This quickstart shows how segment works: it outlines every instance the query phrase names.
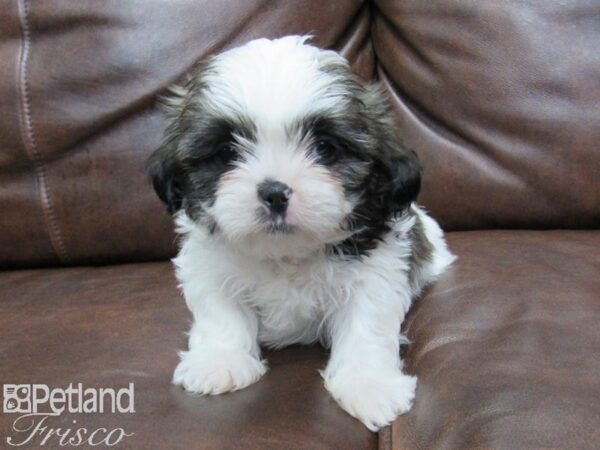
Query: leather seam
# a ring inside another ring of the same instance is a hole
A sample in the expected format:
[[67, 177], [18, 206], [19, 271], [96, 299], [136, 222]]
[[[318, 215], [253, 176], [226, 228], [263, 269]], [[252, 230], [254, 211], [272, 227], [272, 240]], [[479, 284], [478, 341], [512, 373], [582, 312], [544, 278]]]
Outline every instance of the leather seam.
[[19, 60], [18, 73], [20, 118], [22, 139], [25, 151], [33, 165], [38, 186], [39, 195], [48, 235], [54, 251], [60, 262], [64, 262], [69, 259], [67, 250], [61, 233], [53, 206], [47, 182], [46, 169], [43, 159], [39, 151], [35, 137], [31, 112], [28, 78], [27, 73], [31, 41], [31, 35], [28, 18], [28, 5], [27, 0], [19, 0], [18, 5], [19, 18], [22, 35], [22, 45]]
[[392, 450], [393, 444], [392, 435], [393, 431], [392, 424], [380, 429], [378, 433], [378, 445], [377, 450]]
[[379, 78], [378, 73], [379, 60], [378, 55], [375, 49], [374, 38], [374, 27], [377, 9], [377, 6], [373, 0], [368, 1], [369, 9], [369, 24], [368, 39], [371, 46], [371, 50], [373, 55], [373, 70], [371, 76], [376, 82], [380, 82]]

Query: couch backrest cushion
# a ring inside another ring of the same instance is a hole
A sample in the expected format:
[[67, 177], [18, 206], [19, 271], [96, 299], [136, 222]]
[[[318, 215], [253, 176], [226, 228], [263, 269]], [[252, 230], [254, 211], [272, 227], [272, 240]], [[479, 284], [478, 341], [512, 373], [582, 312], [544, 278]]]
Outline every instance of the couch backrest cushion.
[[401, 132], [407, 144], [417, 150], [426, 168], [424, 187], [420, 199], [447, 229], [500, 228], [584, 228], [600, 226], [600, 3], [586, 0], [546, 1], [450, 0], [379, 0], [375, 2], [372, 39], [378, 63], [377, 73], [391, 93]]
[[224, 0], [208, 2], [189, 0], [173, 2], [140, 0], [95, 2], [62, 0], [43, 2], [21, 0], [12, 2], [0, 12], [0, 93], [2, 97], [0, 106], [0, 265], [7, 267], [60, 263], [71, 264], [153, 259], [171, 256], [175, 250], [171, 222], [146, 179], [144, 170], [146, 159], [160, 143], [166, 120], [155, 99], [168, 85], [182, 78], [193, 64], [207, 55], [258, 37], [314, 33], [316, 44], [341, 50], [364, 77], [370, 78], [375, 70], [369, 38], [370, 10], [368, 5], [352, 0], [331, 2], [316, 0], [277, 2]]
[[58, 0], [51, 2], [9, 1], [0, 16], [0, 267], [148, 260], [173, 256], [174, 244], [171, 222], [146, 179], [144, 172], [146, 158], [160, 143], [166, 120], [155, 99], [172, 83], [181, 79], [195, 62], [210, 54], [255, 38], [312, 33], [317, 45], [340, 50], [365, 79], [381, 78], [391, 95], [400, 134], [419, 154], [426, 169], [421, 201], [448, 230], [498, 227], [555, 228], [597, 227], [600, 222], [600, 27], [600, 5], [582, 0], [544, 1], [381, 0], [372, 2], [307, 0], [289, 1], [181, 1], [113, 0], [101, 2]]

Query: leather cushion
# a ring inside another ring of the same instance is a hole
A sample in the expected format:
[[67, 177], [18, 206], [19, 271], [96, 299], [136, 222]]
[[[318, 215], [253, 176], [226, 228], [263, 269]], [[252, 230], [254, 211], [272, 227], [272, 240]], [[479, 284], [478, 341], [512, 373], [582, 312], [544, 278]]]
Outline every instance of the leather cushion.
[[[573, 448], [595, 448], [600, 440], [600, 336], [597, 331], [600, 320], [600, 232], [555, 231], [543, 232], [481, 231], [448, 234], [450, 246], [459, 258], [448, 272], [414, 304], [404, 327], [413, 343], [405, 350], [406, 370], [419, 376], [414, 408], [380, 433], [379, 448]], [[137, 413], [126, 417], [108, 414], [77, 418], [89, 425], [121, 426], [136, 433], [131, 448], [234, 448], [242, 441], [245, 448], [292, 448], [301, 441], [304, 448], [371, 448], [378, 444], [362, 425], [342, 412], [325, 391], [317, 371], [325, 365], [326, 353], [317, 347], [288, 349], [266, 354], [271, 370], [256, 385], [234, 394], [210, 398], [193, 398], [169, 383], [177, 358], [174, 350], [185, 348], [184, 334], [191, 320], [167, 262], [106, 267], [8, 272], [0, 273], [0, 349], [2, 360], [0, 383], [43, 383], [60, 386], [73, 382], [116, 388], [135, 381]], [[9, 414], [0, 415], [0, 433], [7, 433], [12, 422]], [[66, 415], [58, 423], [70, 425]]]
[[551, 1], [377, 0], [375, 4], [372, 38], [378, 64], [378, 74], [391, 94], [400, 130], [405, 142], [417, 151], [425, 167], [424, 187], [420, 200], [447, 229], [512, 228], [597, 228], [600, 224], [600, 56], [599, 2], [580, 0]]
[[[116, 447], [143, 449], [234, 449], [242, 447], [246, 449], [317, 448], [367, 449], [377, 447], [377, 437], [341, 410], [326, 392], [318, 370], [325, 366], [327, 354], [318, 347], [289, 349], [264, 355], [269, 361], [269, 371], [257, 384], [236, 393], [213, 397], [193, 397], [169, 382], [178, 359], [176, 351], [184, 349], [191, 318], [177, 289], [171, 265], [166, 262], [94, 268], [78, 268], [54, 270], [25, 270], [0, 273], [0, 383], [23, 384], [39, 383], [65, 388], [71, 383], [82, 383], [87, 387], [122, 388], [135, 383], [135, 414], [65, 414], [47, 419], [46, 425], [53, 428], [104, 427], [111, 430], [118, 427], [135, 434]], [[13, 436], [19, 443], [25, 434], [10, 432], [16, 414], [0, 414], [0, 437]], [[58, 449], [57, 440], [50, 440], [46, 447]]]
[[21, 267], [41, 265], [120, 262], [163, 259], [174, 254], [172, 224], [144, 175], [147, 157], [161, 142], [166, 120], [156, 98], [171, 84], [183, 78], [195, 62], [211, 54], [255, 38], [314, 33], [316, 45], [336, 48], [351, 60], [356, 71], [366, 78], [373, 76], [374, 64], [369, 37], [370, 11], [367, 3], [351, 0], [332, 2], [305, 0], [289, 2], [263, 1], [223, 1], [201, 2], [190, 0], [171, 2], [141, 0], [96, 2], [58, 0], [51, 3], [21, 0], [0, 11], [0, 76], [0, 114], [0, 216], [8, 220], [0, 220], [0, 267]]
[[455, 232], [449, 235], [450, 247], [459, 256], [452, 268], [412, 309], [405, 325], [412, 343], [407, 352], [407, 370], [419, 376], [415, 405], [410, 413], [398, 419], [392, 429], [393, 448], [438, 449], [478, 448], [509, 449], [544, 448], [597, 449], [600, 441], [600, 341], [600, 232], [532, 231]]
[[314, 32], [316, 44], [341, 50], [365, 79], [380, 77], [391, 93], [401, 136], [419, 153], [426, 170], [421, 201], [447, 229], [597, 227], [600, 223], [600, 159], [598, 151], [600, 110], [598, 98], [600, 61], [596, 47], [599, 28], [592, 19], [600, 6], [586, 1], [544, 2], [378, 1], [373, 4], [356, 1], [238, 2], [104, 2], [100, 4], [62, 0], [49, 3], [19, 0], [0, 11], [0, 87], [1, 101], [0, 216], [0, 267], [155, 260], [174, 254], [171, 224], [144, 177], [144, 162], [160, 140], [166, 121], [156, 104], [156, 97], [169, 84], [181, 78], [197, 59], [256, 37]]

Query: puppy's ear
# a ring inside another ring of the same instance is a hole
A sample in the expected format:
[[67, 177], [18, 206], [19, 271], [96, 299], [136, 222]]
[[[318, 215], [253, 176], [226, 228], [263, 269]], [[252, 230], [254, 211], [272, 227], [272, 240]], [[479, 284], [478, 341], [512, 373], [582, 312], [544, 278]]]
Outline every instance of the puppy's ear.
[[415, 152], [405, 147], [397, 135], [391, 113], [387, 105], [387, 99], [379, 85], [367, 87], [365, 91], [366, 95], [363, 99], [369, 123], [369, 128], [376, 147], [373, 164], [371, 181], [369, 187], [380, 208], [387, 211], [389, 216], [400, 212], [407, 208], [418, 196], [421, 185], [422, 168]]
[[181, 178], [182, 174], [179, 163], [176, 159], [176, 143], [172, 142], [167, 142], [152, 154], [148, 161], [147, 168], [147, 173], [152, 182], [155, 191], [158, 196], [167, 206], [167, 210], [170, 214], [174, 214], [181, 208], [182, 202]]
[[174, 214], [181, 208], [183, 199], [183, 178], [185, 174], [179, 151], [180, 142], [184, 134], [183, 129], [184, 113], [188, 96], [190, 90], [191, 80], [186, 85], [182, 86], [177, 85], [170, 87], [166, 95], [160, 98], [159, 101], [168, 118], [169, 124], [166, 129], [162, 145], [150, 156], [147, 165], [147, 174], [152, 182], [155, 191], [158, 196], [167, 206], [167, 210], [170, 214]]
[[384, 145], [389, 145], [392, 151], [375, 163], [384, 174], [384, 176], [379, 178], [378, 192], [387, 205], [391, 213], [397, 213], [402, 211], [415, 201], [420, 191], [421, 183], [422, 168], [414, 151], [407, 149], [399, 142], [391, 142]]

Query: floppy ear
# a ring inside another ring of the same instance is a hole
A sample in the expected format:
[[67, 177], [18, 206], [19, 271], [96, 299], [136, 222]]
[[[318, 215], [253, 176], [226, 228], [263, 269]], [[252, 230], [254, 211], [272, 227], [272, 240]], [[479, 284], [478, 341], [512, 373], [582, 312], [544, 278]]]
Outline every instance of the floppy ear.
[[421, 185], [422, 168], [415, 152], [405, 147], [397, 135], [391, 113], [387, 103], [387, 97], [379, 84], [367, 85], [363, 90], [362, 103], [364, 107], [369, 129], [375, 148], [369, 189], [371, 198], [376, 198], [379, 203], [378, 207], [385, 216], [389, 217], [406, 209], [418, 196]]
[[346, 254], [359, 256], [376, 247], [384, 234], [389, 231], [390, 219], [400, 215], [415, 201], [420, 190], [421, 178], [421, 167], [415, 153], [402, 145], [393, 132], [392, 124], [387, 130], [393, 133], [388, 133], [380, 126], [373, 127], [371, 132], [376, 129], [379, 134], [375, 138], [376, 146], [373, 153], [369, 172], [366, 179], [366, 183], [362, 185], [360, 200], [350, 216], [352, 227], [360, 231], [337, 247], [338, 251]]
[[167, 206], [167, 211], [172, 215], [181, 208], [182, 202], [181, 178], [182, 174], [179, 163], [176, 159], [176, 142], [171, 141], [164, 144], [152, 154], [148, 161], [147, 168], [147, 173], [152, 182], [155, 191], [158, 196]]
[[383, 150], [381, 155], [375, 158], [367, 187], [367, 194], [372, 210], [377, 210], [380, 217], [387, 219], [405, 210], [417, 197], [420, 190], [422, 170], [415, 152], [402, 148], [392, 149], [392, 152]]
[[160, 98], [159, 101], [170, 122], [166, 129], [162, 145], [151, 155], [147, 163], [146, 171], [152, 182], [155, 191], [158, 196], [167, 206], [167, 211], [171, 214], [175, 213], [182, 207], [183, 193], [182, 189], [184, 172], [178, 150], [183, 133], [182, 129], [183, 113], [185, 109], [187, 96], [192, 81], [188, 81], [187, 85], [183, 86], [175, 85], [169, 88], [166, 95]]
[[388, 165], [390, 171], [389, 198], [389, 205], [393, 213], [402, 211], [415, 201], [420, 191], [421, 183], [422, 168], [414, 151], [404, 148], [402, 144], [396, 142], [393, 151], [393, 155], [384, 163]]

